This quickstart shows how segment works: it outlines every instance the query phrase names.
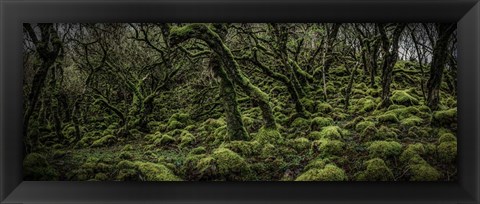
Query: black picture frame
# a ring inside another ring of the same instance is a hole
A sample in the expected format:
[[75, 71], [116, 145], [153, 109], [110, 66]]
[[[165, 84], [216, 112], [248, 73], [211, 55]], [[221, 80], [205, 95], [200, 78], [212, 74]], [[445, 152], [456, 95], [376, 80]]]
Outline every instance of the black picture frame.
[[[479, 161], [480, 73], [480, 3], [476, 0], [274, 0], [155, 0], [125, 1], [93, 0], [36, 0], [24, 1], [0, 0], [0, 46], [0, 152], [0, 203], [179, 203], [465, 203], [480, 203]], [[22, 88], [23, 73], [22, 58], [22, 24], [26, 22], [240, 22], [457, 22], [458, 28], [458, 157], [459, 180], [455, 182], [198, 182], [56, 182], [22, 181], [22, 159], [24, 155], [22, 139], [22, 103], [23, 99]]]

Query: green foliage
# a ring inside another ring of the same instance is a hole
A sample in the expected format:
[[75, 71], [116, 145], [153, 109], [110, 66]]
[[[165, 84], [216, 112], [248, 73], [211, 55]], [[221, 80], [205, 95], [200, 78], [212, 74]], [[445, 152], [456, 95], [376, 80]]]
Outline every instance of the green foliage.
[[451, 142], [456, 142], [457, 140], [455, 136], [453, 134], [449, 133], [445, 133], [443, 134], [439, 137], [438, 142], [438, 143], [442, 144], [440, 143]]
[[196, 168], [199, 172], [201, 176], [201, 179], [226, 180], [234, 181], [237, 180], [247, 180], [251, 178], [252, 174], [251, 170], [245, 159], [240, 156], [234, 152], [226, 148], [219, 148], [214, 150], [212, 154], [199, 160], [197, 164], [196, 163]]
[[436, 181], [440, 179], [441, 175], [435, 168], [430, 165], [426, 163], [422, 163], [420, 164], [414, 164], [409, 166], [409, 171], [411, 175], [410, 180], [411, 181]]
[[323, 127], [320, 132], [320, 138], [333, 139], [338, 139], [342, 138], [342, 129], [340, 127], [336, 126], [326, 126], [328, 127]]
[[297, 118], [292, 122], [291, 126], [296, 128], [303, 129], [308, 129], [308, 127], [310, 123], [310, 121], [304, 118]]
[[255, 136], [255, 140], [256, 140], [262, 144], [268, 143], [275, 144], [280, 143], [283, 141], [283, 137], [281, 135], [278, 130], [274, 130], [263, 127], [262, 127]]

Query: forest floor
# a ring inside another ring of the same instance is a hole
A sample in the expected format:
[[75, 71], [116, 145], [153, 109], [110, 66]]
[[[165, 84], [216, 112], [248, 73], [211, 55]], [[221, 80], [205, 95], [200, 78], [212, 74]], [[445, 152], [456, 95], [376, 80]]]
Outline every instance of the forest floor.
[[[457, 179], [456, 160], [457, 149], [456, 140], [456, 97], [444, 87], [441, 92], [441, 106], [439, 111], [432, 111], [427, 107], [420, 87], [411, 87], [421, 83], [419, 78], [406, 72], [393, 80], [391, 98], [392, 104], [387, 108], [380, 107], [382, 89], [368, 85], [368, 79], [357, 79], [352, 88], [349, 109], [344, 108], [344, 94], [349, 75], [341, 66], [329, 72], [336, 78], [327, 83], [327, 101], [319, 100], [323, 90], [312, 85], [306, 87], [307, 96], [302, 101], [310, 117], [292, 119], [293, 106], [282, 86], [274, 83], [262, 82], [261, 88], [269, 93], [278, 125], [278, 131], [263, 129], [260, 109], [249, 103], [241, 103], [242, 118], [250, 138], [245, 141], [230, 141], [226, 136], [226, 123], [221, 110], [202, 120], [193, 120], [187, 109], [172, 109], [163, 120], [148, 123], [148, 133], [133, 128], [127, 138], [115, 137], [118, 124], [113, 116], [101, 119], [82, 128], [83, 138], [75, 145], [46, 144], [43, 152], [29, 154], [24, 162], [26, 173], [42, 172], [41, 176], [33, 177], [39, 180], [129, 180], [152, 181], [200, 180], [323, 181], [431, 181], [440, 180], [449, 181]], [[72, 137], [73, 126], [64, 127], [66, 137]], [[407, 67], [396, 67], [408, 71]]]

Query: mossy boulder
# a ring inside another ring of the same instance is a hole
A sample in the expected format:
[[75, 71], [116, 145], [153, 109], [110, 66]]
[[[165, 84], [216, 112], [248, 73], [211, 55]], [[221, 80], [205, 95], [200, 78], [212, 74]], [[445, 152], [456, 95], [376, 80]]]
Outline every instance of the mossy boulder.
[[441, 173], [436, 169], [427, 163], [426, 162], [422, 163], [409, 165], [410, 182], [411, 181], [436, 181], [440, 179], [441, 177]]
[[414, 143], [416, 144], [411, 144], [407, 146], [407, 147], [400, 156], [400, 161], [406, 163], [404, 162], [409, 162], [412, 158], [414, 159], [418, 158], [415, 156], [419, 156], [425, 154], [426, 152], [424, 145], [420, 143]]
[[402, 120], [400, 121], [402, 122], [400, 122], [402, 126], [409, 127], [418, 126], [422, 124], [423, 123], [423, 119], [419, 117], [415, 116], [411, 116], [411, 117], [406, 118]]
[[165, 135], [162, 135], [162, 137], [155, 139], [153, 143], [158, 146], [163, 146], [170, 145], [174, 143], [175, 143], [176, 139], [171, 136], [167, 134], [163, 134]]
[[439, 137], [438, 142], [439, 143], [452, 142], [456, 142], [457, 140], [457, 138], [451, 133], [444, 133]]
[[376, 157], [384, 159], [387, 159], [394, 156], [398, 156], [401, 152], [403, 146], [399, 143], [394, 141], [374, 141], [369, 145], [367, 149], [369, 153], [370, 156], [374, 158]]
[[190, 150], [189, 154], [195, 155], [204, 154], [207, 152], [205, 147], [201, 146], [199, 147], [197, 147]]
[[457, 142], [453, 141], [446, 141], [448, 142], [443, 142], [438, 145], [437, 147], [437, 151], [439, 160], [445, 162], [449, 163], [453, 163], [456, 159], [457, 155]]
[[322, 169], [316, 168], [311, 169], [305, 172], [296, 178], [295, 181], [345, 181], [348, 179], [346, 175], [344, 170], [332, 164], [328, 164], [323, 168]]
[[325, 126], [327, 127], [323, 127], [320, 132], [320, 136], [321, 138], [332, 139], [338, 139], [342, 138], [342, 134], [343, 132], [341, 128], [337, 126]]
[[324, 155], [326, 156], [333, 155], [339, 155], [343, 152], [345, 145], [342, 141], [337, 140], [323, 139], [319, 139], [321, 140], [317, 140], [313, 141], [311, 147], [314, 152], [319, 152]]
[[451, 127], [456, 127], [457, 119], [457, 110], [456, 108], [452, 108], [447, 110], [437, 111], [433, 113], [432, 121], [432, 125], [438, 126]]
[[311, 120], [310, 127], [312, 131], [316, 131], [321, 130], [322, 126], [323, 127], [329, 126], [333, 124], [333, 119], [329, 118], [321, 117], [316, 117]]
[[310, 124], [310, 121], [304, 118], [300, 117], [296, 118], [291, 124], [291, 127], [295, 127], [294, 128], [307, 130]]
[[377, 120], [380, 122], [385, 123], [398, 123], [399, 121], [399, 120], [395, 114], [393, 113], [388, 113], [387, 111], [387, 113], [377, 116]]
[[136, 162], [134, 163], [140, 175], [141, 180], [150, 181], [179, 181], [182, 180], [175, 175], [174, 175], [172, 171], [164, 165], [162, 164], [153, 163], [147, 162]]
[[318, 111], [325, 114], [331, 113], [333, 110], [332, 106], [330, 104], [326, 103], [321, 103], [317, 104], [317, 111]]
[[224, 143], [223, 143], [220, 147], [226, 148], [235, 152], [243, 156], [248, 157], [257, 154], [261, 151], [261, 147], [263, 146], [260, 142], [253, 140], [255, 141], [232, 141]]
[[298, 138], [296, 138], [292, 140], [291, 139], [291, 144], [292, 148], [296, 150], [298, 152], [303, 152], [309, 149], [311, 145], [310, 141], [306, 138], [302, 137]]
[[384, 160], [383, 160], [379, 158], [375, 158], [364, 162], [365, 167], [366, 165], [366, 170], [365, 170], [361, 172], [357, 175], [357, 180], [362, 181], [392, 181], [394, 180], [394, 176], [390, 168], [385, 164]]
[[101, 139], [96, 140], [92, 143], [91, 147], [103, 147], [111, 145], [115, 143], [116, 142], [116, 138], [112, 135], [108, 135], [106, 136], [99, 138]]
[[186, 131], [181, 134], [179, 140], [180, 138], [180, 142], [178, 146], [181, 147], [185, 147], [191, 145], [193, 145], [196, 141], [196, 139], [190, 132]]
[[367, 127], [371, 126], [375, 126], [375, 123], [371, 121], [362, 121], [360, 122], [355, 125], [355, 129], [357, 132], [361, 132], [365, 130]]
[[371, 139], [377, 140], [392, 139], [397, 138], [397, 134], [395, 130], [396, 130], [395, 128], [391, 128], [381, 125], [375, 133], [373, 138]]
[[393, 103], [408, 106], [417, 105], [419, 102], [417, 98], [411, 95], [404, 90], [394, 90], [390, 99], [391, 99]]
[[261, 143], [262, 144], [268, 143], [275, 144], [283, 142], [283, 138], [278, 130], [271, 129], [263, 127], [262, 127], [255, 136], [255, 140]]
[[199, 180], [225, 180], [230, 181], [243, 180], [247, 180], [251, 179], [252, 172], [248, 164], [243, 157], [232, 151], [226, 148], [219, 148], [215, 150], [210, 156], [200, 159], [196, 166], [196, 168], [199, 172], [201, 179]]

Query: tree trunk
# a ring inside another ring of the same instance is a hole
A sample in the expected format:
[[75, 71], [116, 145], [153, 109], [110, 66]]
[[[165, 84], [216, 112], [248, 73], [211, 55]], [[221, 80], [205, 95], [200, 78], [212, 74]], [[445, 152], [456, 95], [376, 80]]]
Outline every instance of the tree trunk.
[[229, 48], [223, 43], [218, 35], [204, 24], [194, 24], [190, 25], [171, 29], [169, 38], [172, 46], [180, 43], [192, 38], [200, 39], [207, 43], [210, 48], [220, 57], [224, 66], [225, 66], [227, 75], [254, 101], [261, 109], [265, 127], [271, 129], [277, 129], [274, 115], [270, 104], [268, 95], [252, 84], [240, 69]]
[[385, 56], [384, 56], [382, 68], [383, 72], [382, 73], [382, 106], [387, 107], [391, 104], [390, 97], [390, 86], [392, 82], [393, 78], [393, 69], [398, 57], [399, 40], [404, 28], [405, 28], [406, 24], [397, 24], [394, 30], [390, 41], [387, 36], [385, 29], [385, 25], [379, 24], [378, 28], [380, 32], [382, 40], [382, 45]]
[[427, 103], [429, 107], [433, 110], [439, 109], [438, 108], [440, 97], [439, 95], [443, 72], [445, 65], [447, 61], [448, 53], [448, 48], [449, 40], [456, 27], [455, 24], [446, 24], [442, 23], [438, 25], [437, 38], [434, 48], [432, 62], [430, 68], [430, 77], [427, 82]]

